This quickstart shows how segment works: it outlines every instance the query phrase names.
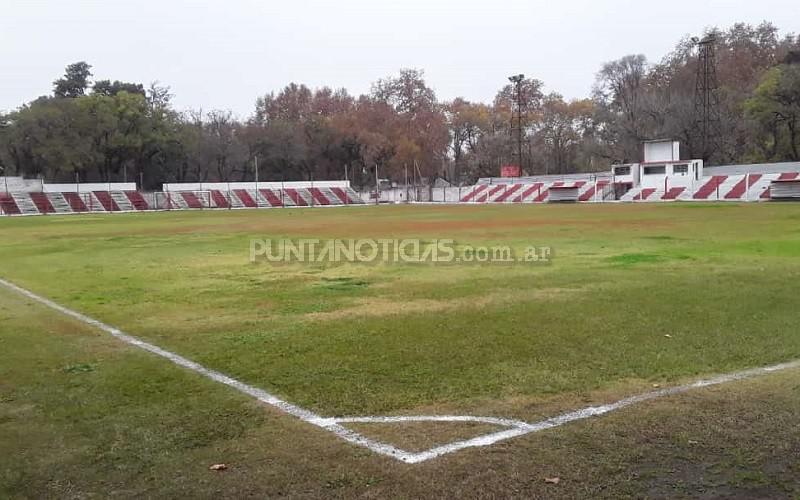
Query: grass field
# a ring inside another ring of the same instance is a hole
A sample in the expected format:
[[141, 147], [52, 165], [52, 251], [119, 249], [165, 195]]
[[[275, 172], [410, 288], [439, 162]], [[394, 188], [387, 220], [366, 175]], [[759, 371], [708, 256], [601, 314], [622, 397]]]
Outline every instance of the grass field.
[[[665, 205], [372, 207], [0, 219], [0, 277], [181, 355], [327, 416], [427, 414], [489, 415], [533, 421], [565, 411], [715, 374], [800, 358], [797, 324], [800, 284], [800, 204], [680, 204]], [[799, 496], [800, 390], [796, 371], [656, 402], [598, 419], [413, 466], [398, 464], [265, 408], [239, 394], [124, 344], [2, 289], [0, 309], [0, 496], [281, 496], [563, 496]], [[451, 238], [461, 245], [549, 246], [554, 250], [550, 264], [371, 265], [253, 264], [249, 260], [251, 238]], [[412, 449], [483, 431], [479, 429], [414, 425], [357, 429]], [[208, 472], [209, 463], [231, 463], [225, 474]], [[553, 475], [564, 479], [558, 486], [542, 482]]]

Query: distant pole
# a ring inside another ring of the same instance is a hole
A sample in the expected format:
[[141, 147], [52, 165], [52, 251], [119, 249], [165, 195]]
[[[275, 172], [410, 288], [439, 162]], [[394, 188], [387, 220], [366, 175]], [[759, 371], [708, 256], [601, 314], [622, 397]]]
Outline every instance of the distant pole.
[[418, 198], [417, 185], [416, 173], [416, 169], [412, 168], [412, 183], [414, 190], [415, 200], [413, 201], [418, 202]]
[[348, 166], [345, 162], [344, 166], [345, 180], [346, 181], [350, 182], [349, 181], [348, 174]]
[[5, 186], [5, 191], [7, 195], [9, 193], [8, 186], [8, 180], [7, 176], [3, 167], [0, 167], [0, 173], [3, 173], [4, 182]]
[[750, 175], [748, 172], [746, 175], [746, 184], [745, 197], [745, 201], [749, 201], [750, 180]]
[[255, 172], [255, 201], [258, 208], [259, 205], [260, 195], [258, 187], [259, 178], [258, 161], [258, 156], [256, 155], [254, 156]]
[[379, 205], [380, 193], [379, 177], [378, 170], [378, 165], [376, 162], [375, 166], [375, 170], [376, 200], [376, 205]]
[[80, 182], [79, 171], [77, 170], [75, 171], [76, 185], [76, 191], [79, 195], [80, 191]]
[[144, 191], [143, 171], [140, 171], [140, 190], [143, 191]]
[[258, 190], [259, 174], [258, 159], [257, 154], [254, 158], [255, 168], [255, 178], [256, 190]]
[[407, 169], [407, 164], [404, 164], [404, 179], [405, 185], [406, 203], [410, 203], [409, 196], [409, 191]]

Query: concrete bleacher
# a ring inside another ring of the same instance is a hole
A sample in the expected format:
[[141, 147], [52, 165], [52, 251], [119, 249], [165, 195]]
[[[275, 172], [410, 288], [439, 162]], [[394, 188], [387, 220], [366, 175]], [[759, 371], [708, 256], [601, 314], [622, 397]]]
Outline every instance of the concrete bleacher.
[[65, 214], [72, 213], [74, 210], [65, 197], [63, 193], [49, 193], [48, 197], [56, 213]]
[[116, 205], [116, 211], [134, 211], [135, 209], [130, 200], [124, 192], [118, 191], [113, 191], [108, 193], [109, 195]]
[[16, 204], [19, 210], [22, 215], [37, 215], [41, 214], [38, 208], [31, 198], [29, 192], [22, 192], [14, 193], [10, 193]]
[[[184, 190], [150, 193], [145, 193], [123, 188], [132, 187], [127, 184], [71, 184], [45, 185], [42, 191], [40, 183], [24, 183], [17, 181], [13, 185], [30, 187], [35, 184], [40, 188], [26, 191], [0, 192], [0, 215], [22, 215], [67, 214], [90, 212], [131, 212], [151, 210], [171, 210], [249, 208], [266, 208], [357, 205], [364, 203], [357, 192], [341, 181], [325, 183], [288, 183], [284, 188], [282, 183], [263, 184], [257, 189], [244, 182], [234, 189]], [[54, 191], [54, 187], [62, 187], [65, 191]], [[113, 187], [118, 189], [102, 189], [105, 187]]]

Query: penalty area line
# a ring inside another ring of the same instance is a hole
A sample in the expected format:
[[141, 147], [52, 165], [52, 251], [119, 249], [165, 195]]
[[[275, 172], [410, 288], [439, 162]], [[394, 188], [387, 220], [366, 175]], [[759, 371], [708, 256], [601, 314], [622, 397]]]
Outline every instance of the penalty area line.
[[285, 401], [265, 391], [203, 366], [179, 355], [125, 333], [119, 329], [68, 308], [0, 278], [0, 285], [18, 293], [67, 316], [106, 332], [121, 341], [164, 358], [177, 365], [198, 373], [212, 380], [226, 385], [312, 425], [323, 429], [350, 443], [365, 447], [376, 453], [391, 457], [409, 463], [411, 454], [388, 444], [377, 442], [341, 426], [332, 419], [323, 417], [315, 413]]
[[[800, 368], [800, 360], [725, 374], [685, 384], [636, 395], [605, 405], [586, 407], [534, 423], [496, 417], [450, 416], [325, 417], [281, 399], [263, 390], [201, 365], [177, 354], [137, 338], [109, 325], [73, 310], [0, 278], [0, 285], [74, 319], [104, 331], [121, 341], [159, 356], [216, 382], [221, 383], [314, 426], [323, 429], [352, 444], [366, 448], [376, 453], [410, 464], [420, 463], [468, 448], [485, 447], [514, 438], [562, 426], [569, 423], [603, 415], [645, 402], [688, 392], [692, 390], [754, 378], [790, 369]], [[477, 422], [498, 425], [508, 429], [442, 445], [420, 452], [411, 452], [369, 438], [342, 425], [349, 423], [404, 423], [409, 422]]]

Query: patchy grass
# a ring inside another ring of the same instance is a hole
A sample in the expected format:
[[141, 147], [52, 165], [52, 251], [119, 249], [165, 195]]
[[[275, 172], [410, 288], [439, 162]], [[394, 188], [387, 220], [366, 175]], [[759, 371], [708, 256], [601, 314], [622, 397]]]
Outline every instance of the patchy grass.
[[[694, 204], [593, 206], [364, 207], [339, 210], [276, 210], [0, 219], [0, 276], [192, 359], [327, 415], [470, 412], [533, 420], [569, 408], [699, 376], [800, 358], [800, 339], [796, 334], [796, 299], [800, 290], [800, 204], [726, 205], [723, 210], [693, 210]], [[760, 445], [748, 451], [724, 428], [718, 438], [738, 451], [728, 460], [693, 455], [686, 464], [708, 461], [711, 473], [670, 482], [665, 471], [634, 466], [645, 452], [673, 464], [686, 450], [665, 446], [674, 430], [718, 422], [723, 412], [704, 396], [680, 398], [700, 420], [683, 422], [673, 406], [661, 403], [631, 411], [644, 423], [633, 428], [616, 416], [407, 469], [354, 449], [288, 418], [278, 418], [247, 400], [142, 353], [133, 353], [100, 334], [46, 313], [4, 292], [0, 297], [0, 441], [1, 493], [35, 496], [137, 495], [204, 496], [236, 484], [227, 495], [353, 496], [376, 491], [388, 496], [453, 495], [475, 496], [478, 479], [496, 496], [564, 496], [613, 491], [621, 495], [680, 496], [700, 482], [726, 496], [724, 488], [789, 495], [791, 484], [780, 479], [796, 469], [759, 471], [759, 465], [785, 456], [765, 456]], [[555, 249], [551, 265], [357, 265], [323, 266], [250, 264], [249, 239], [281, 237], [454, 239], [459, 245], [507, 245], [519, 252], [532, 245]], [[745, 400], [756, 393], [729, 393], [742, 409], [731, 425], [771, 443], [770, 431], [796, 445], [785, 427], [796, 409], [796, 388], [783, 382], [772, 388], [780, 418], [758, 419], [760, 405]], [[434, 479], [449, 470], [447, 485], [464, 484], [464, 490], [417, 489], [407, 483]], [[247, 467], [208, 477], [207, 464], [231, 458]], [[573, 463], [575, 470], [608, 489], [599, 490], [562, 471], [545, 471], [549, 459], [556, 470]], [[564, 475], [567, 485], [545, 486], [530, 474]], [[474, 474], [488, 460], [501, 475]], [[657, 409], [668, 424], [642, 417]], [[300, 430], [305, 437], [278, 437], [288, 429]], [[57, 438], [63, 444], [52, 453], [43, 450]], [[81, 481], [78, 472], [96, 466], [97, 470]], [[320, 479], [299, 478], [293, 467]], [[566, 445], [554, 443], [552, 436], [568, 436]], [[604, 457], [600, 466], [588, 457], [597, 453]], [[717, 486], [702, 482], [714, 472]], [[153, 481], [136, 484], [142, 473]], [[769, 405], [768, 393], [755, 399]]]

